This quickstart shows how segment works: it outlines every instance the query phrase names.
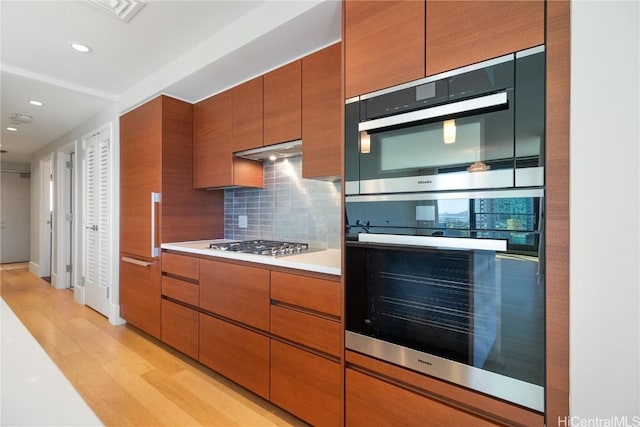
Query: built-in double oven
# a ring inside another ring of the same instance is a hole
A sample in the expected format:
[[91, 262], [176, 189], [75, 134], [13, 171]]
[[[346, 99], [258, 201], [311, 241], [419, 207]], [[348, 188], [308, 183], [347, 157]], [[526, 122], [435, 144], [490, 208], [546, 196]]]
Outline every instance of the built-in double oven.
[[346, 101], [345, 170], [345, 226], [346, 348], [432, 376], [536, 410], [544, 411], [545, 346], [544, 179], [545, 49], [541, 46]]

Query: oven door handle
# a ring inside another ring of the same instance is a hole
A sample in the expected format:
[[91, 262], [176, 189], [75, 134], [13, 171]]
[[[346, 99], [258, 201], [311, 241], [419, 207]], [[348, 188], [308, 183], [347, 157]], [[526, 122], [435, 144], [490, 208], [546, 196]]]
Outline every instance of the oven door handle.
[[506, 91], [466, 100], [451, 103], [429, 108], [409, 112], [367, 121], [360, 122], [358, 126], [358, 131], [367, 131], [405, 124], [433, 118], [449, 116], [465, 112], [476, 111], [508, 104], [508, 99]]
[[415, 246], [435, 248], [456, 249], [479, 250], [498, 251], [505, 252], [507, 249], [507, 240], [503, 239], [487, 239], [467, 238], [449, 237], [384, 234], [359, 233], [358, 238], [358, 242], [402, 246]]

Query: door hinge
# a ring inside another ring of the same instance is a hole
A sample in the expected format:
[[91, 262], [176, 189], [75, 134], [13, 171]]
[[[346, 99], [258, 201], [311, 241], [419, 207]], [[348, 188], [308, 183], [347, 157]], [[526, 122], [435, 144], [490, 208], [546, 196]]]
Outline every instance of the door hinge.
[[108, 286], [106, 289], [106, 296], [108, 300], [110, 296], [110, 289]]
[[72, 170], [73, 168], [73, 160], [70, 160], [66, 162], [66, 168]]
[[66, 265], [65, 271], [69, 273], [73, 272], [72, 271], [72, 265], [70, 264], [68, 265]]
[[84, 275], [81, 279], [81, 285], [84, 286], [85, 286], [85, 279]]

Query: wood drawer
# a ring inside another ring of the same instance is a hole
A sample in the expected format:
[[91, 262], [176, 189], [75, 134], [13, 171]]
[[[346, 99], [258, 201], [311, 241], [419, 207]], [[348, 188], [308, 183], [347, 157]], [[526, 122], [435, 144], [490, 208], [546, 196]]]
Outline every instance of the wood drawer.
[[269, 330], [269, 270], [209, 260], [201, 260], [200, 301], [200, 308], [238, 322], [267, 331]]
[[357, 371], [346, 368], [345, 425], [350, 426], [394, 425], [413, 426], [450, 426], [454, 425], [475, 426], [494, 426], [500, 424], [425, 397], [411, 391], [380, 380]]
[[199, 332], [198, 327], [199, 325], [198, 312], [194, 310], [172, 302], [167, 300], [162, 300], [162, 327], [161, 338], [163, 342], [191, 357], [197, 360], [199, 351], [198, 334]]
[[199, 259], [193, 257], [164, 252], [162, 254], [162, 271], [166, 273], [198, 281], [199, 277]]
[[342, 312], [342, 288], [340, 282], [327, 280], [292, 274], [273, 271], [271, 274], [271, 298], [274, 300], [316, 311], [340, 317]]
[[269, 400], [269, 392], [270, 338], [205, 314], [200, 313], [200, 327], [199, 340], [200, 346], [199, 361], [212, 369], [264, 398]]
[[340, 357], [341, 349], [341, 323], [276, 305], [271, 305], [271, 333], [278, 336], [334, 356]]
[[193, 283], [184, 281], [167, 276], [162, 276], [162, 295], [175, 299], [194, 306], [199, 306], [199, 286]]
[[271, 401], [277, 405], [315, 426], [342, 426], [342, 410], [341, 406], [342, 382], [342, 372], [340, 364], [275, 340], [271, 340]]

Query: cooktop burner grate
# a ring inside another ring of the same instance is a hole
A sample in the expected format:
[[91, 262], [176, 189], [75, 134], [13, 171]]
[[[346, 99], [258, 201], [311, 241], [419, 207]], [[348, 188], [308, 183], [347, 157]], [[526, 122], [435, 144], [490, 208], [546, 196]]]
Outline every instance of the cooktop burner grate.
[[253, 254], [273, 256], [273, 257], [297, 254], [310, 250], [308, 243], [291, 242], [268, 240], [247, 240], [245, 241], [236, 241], [220, 243], [211, 243], [209, 246], [210, 249], [243, 253], [249, 253]]

